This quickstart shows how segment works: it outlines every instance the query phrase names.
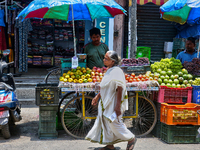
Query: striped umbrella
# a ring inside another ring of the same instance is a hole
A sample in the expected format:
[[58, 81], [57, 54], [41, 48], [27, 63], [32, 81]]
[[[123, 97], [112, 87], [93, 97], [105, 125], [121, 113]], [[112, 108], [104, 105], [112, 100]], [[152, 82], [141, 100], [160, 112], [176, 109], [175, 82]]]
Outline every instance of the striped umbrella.
[[74, 42], [75, 56], [76, 54], [75, 37], [74, 20], [93, 20], [97, 18], [103, 18], [101, 17], [112, 18], [119, 14], [125, 14], [126, 11], [118, 4], [113, 0], [33, 0], [27, 7], [21, 11], [17, 17], [17, 20], [20, 16], [24, 18], [22, 19], [31, 18], [38, 18], [59, 19], [67, 21], [73, 21], [73, 28]]

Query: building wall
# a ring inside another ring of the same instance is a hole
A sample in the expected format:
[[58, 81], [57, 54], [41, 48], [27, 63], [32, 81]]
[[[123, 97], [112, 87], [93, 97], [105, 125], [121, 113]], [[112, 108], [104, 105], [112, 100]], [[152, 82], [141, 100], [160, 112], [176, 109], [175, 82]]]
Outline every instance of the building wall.
[[[114, 36], [113, 46], [113, 50], [117, 52], [120, 57], [123, 57], [122, 53], [123, 53], [124, 33], [124, 23], [125, 15], [117, 15], [114, 20], [114, 32], [118, 33], [118, 36]], [[126, 1], [128, 0], [114, 0], [119, 4], [120, 4], [124, 9], [126, 5]]]

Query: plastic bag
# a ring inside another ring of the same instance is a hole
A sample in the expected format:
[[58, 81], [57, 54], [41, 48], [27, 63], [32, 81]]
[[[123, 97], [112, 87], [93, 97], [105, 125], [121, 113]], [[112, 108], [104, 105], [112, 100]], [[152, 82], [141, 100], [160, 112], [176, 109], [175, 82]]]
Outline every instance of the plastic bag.
[[2, 9], [0, 9], [0, 26], [1, 26], [5, 27], [4, 18], [4, 10]]

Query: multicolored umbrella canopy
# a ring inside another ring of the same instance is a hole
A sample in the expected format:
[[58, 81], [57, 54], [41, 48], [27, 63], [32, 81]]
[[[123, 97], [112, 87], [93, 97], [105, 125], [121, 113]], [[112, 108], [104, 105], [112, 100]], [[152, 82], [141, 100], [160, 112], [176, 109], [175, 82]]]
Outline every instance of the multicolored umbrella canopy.
[[[25, 19], [28, 18], [42, 18], [55, 19], [59, 19], [67, 21], [78, 20], [93, 20], [97, 18], [107, 17], [111, 18], [119, 14], [125, 14], [126, 11], [118, 4], [113, 0], [35, 0], [29, 4], [26, 8], [21, 11], [17, 18], [21, 16]], [[72, 19], [72, 4], [73, 6], [73, 12], [74, 16]]]
[[74, 20], [93, 20], [99, 18], [112, 18], [117, 15], [120, 14], [125, 14], [126, 11], [118, 4], [113, 0], [34, 0], [24, 9], [20, 12], [16, 19], [17, 19], [22, 16], [22, 21], [27, 18], [31, 18], [50, 19], [58, 19], [66, 21], [72, 21], [73, 23], [73, 27], [74, 47], [74, 54], [76, 57], [76, 40], [75, 35]]
[[162, 18], [166, 20], [171, 21], [178, 23], [182, 25], [186, 23], [189, 25], [190, 26], [188, 26], [182, 30], [181, 30], [177, 36], [178, 37], [186, 38], [191, 36], [194, 37], [198, 37], [199, 35], [199, 46], [198, 51], [197, 58], [199, 57], [200, 47], [200, 25], [199, 27], [200, 21], [200, 0], [170, 0], [160, 7], [161, 15], [162, 13]]
[[198, 24], [200, 24], [200, 0], [170, 0], [160, 7], [161, 15], [162, 13], [162, 18], [166, 20], [175, 22], [180, 24], [184, 24], [187, 23], [191, 25]]

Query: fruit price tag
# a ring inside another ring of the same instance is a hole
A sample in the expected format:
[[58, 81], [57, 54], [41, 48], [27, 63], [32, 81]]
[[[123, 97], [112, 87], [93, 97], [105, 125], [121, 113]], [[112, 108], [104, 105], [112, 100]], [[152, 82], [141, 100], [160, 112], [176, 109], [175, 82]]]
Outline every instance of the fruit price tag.
[[77, 68], [78, 66], [78, 57], [74, 56], [72, 58], [72, 64], [71, 68]]

